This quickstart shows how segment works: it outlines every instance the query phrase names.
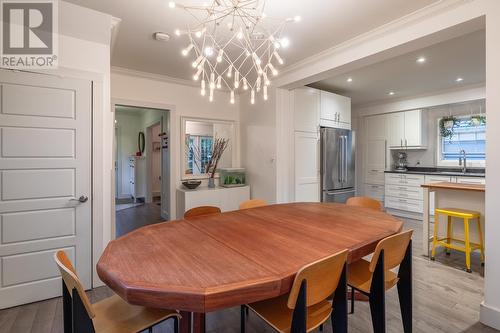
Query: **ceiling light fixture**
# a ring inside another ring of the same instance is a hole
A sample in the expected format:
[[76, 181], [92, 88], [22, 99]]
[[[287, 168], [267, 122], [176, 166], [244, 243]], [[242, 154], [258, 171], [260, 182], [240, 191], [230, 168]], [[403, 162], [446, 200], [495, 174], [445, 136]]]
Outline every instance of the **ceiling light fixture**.
[[459, 77], [454, 81], [458, 82], [462, 82], [464, 79], [461, 77]]
[[350, 83], [354, 81], [353, 80], [350, 76], [349, 79], [348, 77], [346, 81]]
[[290, 46], [290, 40], [282, 35], [287, 23], [301, 22], [301, 16], [296, 16], [282, 20], [267, 19], [263, 22], [266, 16], [263, 12], [267, 0], [213, 0], [201, 6], [197, 5], [183, 5], [170, 1], [168, 7], [182, 9], [194, 19], [194, 23], [188, 26], [187, 30], [174, 30], [177, 36], [186, 36], [189, 44], [180, 52], [185, 56], [192, 54], [193, 58], [192, 67], [196, 73], [193, 77], [194, 81], [201, 79], [202, 95], [205, 96], [205, 81], [209, 82], [212, 88], [217, 77], [216, 86], [219, 90], [224, 84], [231, 92], [230, 102], [234, 103], [234, 92], [242, 86], [244, 90], [249, 90], [251, 94], [251, 101], [255, 103], [255, 96], [264, 86], [263, 97], [267, 101], [267, 87], [271, 84], [269, 77], [278, 75], [277, 65], [283, 65], [284, 61], [279, 54], [280, 49]]
[[424, 57], [419, 57], [416, 61], [421, 64], [426, 62], [426, 58]]
[[395, 95], [395, 92], [393, 91], [391, 91], [387, 93], [389, 94], [387, 95], [391, 96]]

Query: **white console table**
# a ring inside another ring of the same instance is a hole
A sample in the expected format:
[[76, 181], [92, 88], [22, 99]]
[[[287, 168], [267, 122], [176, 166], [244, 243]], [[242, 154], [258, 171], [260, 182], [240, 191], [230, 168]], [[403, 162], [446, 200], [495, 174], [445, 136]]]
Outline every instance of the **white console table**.
[[198, 206], [218, 206], [223, 212], [227, 211], [238, 210], [241, 202], [250, 199], [250, 186], [246, 186], [226, 188], [218, 186], [214, 188], [203, 187], [201, 186], [193, 190], [182, 187], [177, 189], [177, 205], [176, 210], [178, 219], [182, 218], [185, 211]]

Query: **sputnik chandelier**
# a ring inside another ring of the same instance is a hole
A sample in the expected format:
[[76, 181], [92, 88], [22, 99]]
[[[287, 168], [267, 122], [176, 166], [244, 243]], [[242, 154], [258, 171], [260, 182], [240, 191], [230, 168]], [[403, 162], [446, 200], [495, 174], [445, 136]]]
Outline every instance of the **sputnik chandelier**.
[[246, 91], [250, 90], [250, 102], [254, 105], [256, 94], [261, 92], [264, 100], [268, 100], [268, 87], [271, 83], [270, 77], [279, 75], [276, 66], [285, 64], [279, 53], [281, 49], [288, 46], [289, 40], [282, 36], [285, 27], [288, 23], [301, 21], [299, 16], [278, 21], [266, 17], [264, 12], [266, 0], [214, 0], [199, 6], [188, 6], [170, 1], [168, 7], [181, 9], [190, 14], [195, 20], [194, 25], [188, 26], [187, 30], [175, 30], [176, 36], [187, 36], [189, 42], [181, 52], [183, 56], [193, 58], [193, 79], [200, 82], [202, 96], [207, 96], [207, 86], [209, 101], [213, 101], [214, 89], [221, 89], [223, 85], [230, 90], [230, 103], [235, 104], [235, 91], [241, 88]]

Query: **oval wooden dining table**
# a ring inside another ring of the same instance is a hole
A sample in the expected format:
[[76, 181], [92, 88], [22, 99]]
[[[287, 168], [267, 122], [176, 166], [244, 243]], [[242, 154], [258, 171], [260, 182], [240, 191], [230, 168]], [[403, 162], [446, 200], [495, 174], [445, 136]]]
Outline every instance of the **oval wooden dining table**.
[[373, 252], [378, 241], [402, 230], [402, 222], [388, 214], [371, 209], [332, 203], [293, 203], [274, 205], [161, 223], [143, 227], [109, 243], [97, 265], [97, 272], [102, 281], [129, 303], [157, 308], [177, 309], [182, 312], [181, 332], [191, 332], [200, 332], [204, 332], [204, 313], [275, 297], [289, 292], [295, 275], [302, 266], [344, 249], [349, 249], [348, 261], [353, 262]]

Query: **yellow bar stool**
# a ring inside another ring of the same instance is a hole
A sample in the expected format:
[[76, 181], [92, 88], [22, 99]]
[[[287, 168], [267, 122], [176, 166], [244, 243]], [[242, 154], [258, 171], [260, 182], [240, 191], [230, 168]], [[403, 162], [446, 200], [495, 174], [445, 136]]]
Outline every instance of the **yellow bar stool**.
[[[484, 265], [484, 246], [480, 218], [480, 213], [476, 211], [454, 208], [437, 208], [435, 211], [435, 223], [432, 246], [431, 260], [435, 260], [435, 253], [436, 247], [441, 246], [445, 248], [448, 255], [449, 253], [449, 249], [460, 251], [465, 253], [466, 257], [466, 262], [467, 272], [471, 273], [470, 257], [471, 251], [480, 250], [481, 264]], [[457, 239], [453, 237], [452, 221], [452, 217], [463, 219], [464, 223], [464, 240]], [[438, 238], [439, 220], [440, 215], [447, 216], [447, 236], [443, 238]], [[471, 221], [475, 221], [477, 225], [479, 236], [479, 244], [470, 241], [470, 229], [469, 222]], [[456, 245], [455, 243], [463, 244], [463, 246]]]

